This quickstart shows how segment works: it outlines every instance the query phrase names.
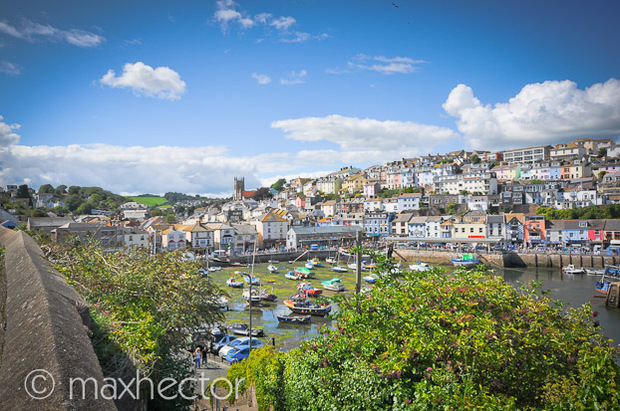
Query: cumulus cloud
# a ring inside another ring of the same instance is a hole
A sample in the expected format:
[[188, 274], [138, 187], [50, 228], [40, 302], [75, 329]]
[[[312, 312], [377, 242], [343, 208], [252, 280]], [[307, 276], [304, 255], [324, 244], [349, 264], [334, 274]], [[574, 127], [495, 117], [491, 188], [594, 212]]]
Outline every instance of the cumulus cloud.
[[0, 149], [3, 147], [8, 147], [16, 144], [19, 142], [20, 136], [13, 131], [20, 129], [20, 124], [8, 124], [3, 121], [5, 119], [0, 114]]
[[[325, 141], [335, 143], [345, 152], [358, 152], [377, 153], [406, 151], [410, 153], [421, 147], [427, 152], [431, 146], [441, 145], [458, 138], [457, 134], [450, 129], [410, 122], [392, 121], [382, 121], [374, 119], [363, 119], [352, 117], [346, 117], [334, 114], [324, 117], [310, 117], [275, 121], [271, 123], [271, 127], [282, 130], [289, 139], [307, 142]], [[385, 158], [385, 154], [380, 154], [378, 158]], [[344, 155], [338, 152], [333, 155]], [[399, 158], [403, 154], [393, 157]]]
[[77, 29], [65, 30], [59, 29], [50, 25], [45, 25], [33, 22], [25, 18], [19, 28], [12, 25], [5, 21], [0, 21], [0, 32], [1, 32], [16, 38], [31, 42], [42, 41], [51, 41], [56, 42], [61, 41], [79, 47], [95, 47], [105, 41], [105, 38], [95, 33]]
[[141, 62], [124, 64], [123, 72], [119, 77], [111, 68], [99, 81], [101, 84], [116, 88], [130, 88], [137, 95], [173, 100], [179, 99], [186, 89], [186, 84], [181, 79], [178, 73], [167, 67], [163, 67], [153, 68]]
[[263, 85], [267, 84], [271, 82], [271, 78], [269, 76], [261, 74], [254, 73], [250, 76], [252, 76], [252, 78], [256, 79], [259, 85]]
[[284, 16], [273, 19], [269, 23], [269, 25], [274, 27], [279, 30], [288, 30], [289, 27], [296, 23], [296, 19], [290, 16]]
[[474, 96], [472, 88], [463, 84], [457, 85], [450, 93], [443, 106], [446, 112], [456, 118], [458, 129], [465, 137], [470, 146], [475, 147], [500, 149], [533, 144], [550, 143], [563, 139], [584, 136], [607, 136], [620, 134], [620, 81], [613, 78], [603, 83], [597, 83], [582, 90], [578, 88], [575, 82], [567, 80], [528, 84], [515, 96], [506, 103], [484, 104]]
[[423, 60], [418, 60], [408, 57], [401, 57], [399, 56], [390, 58], [383, 56], [370, 56], [363, 54], [357, 54], [354, 58], [347, 62], [347, 68], [329, 68], [324, 71], [329, 74], [344, 74], [362, 70], [368, 70], [377, 72], [388, 75], [393, 74], [407, 74], [417, 71], [420, 64], [427, 63]]
[[292, 85], [305, 83], [305, 79], [304, 79], [307, 74], [307, 70], [302, 70], [298, 72], [292, 71], [288, 73], [286, 78], [282, 78], [279, 82], [283, 85]]
[[2, 60], [4, 61], [0, 61], [0, 72], [11, 76], [17, 76], [21, 73], [21, 69], [16, 65], [7, 61]]

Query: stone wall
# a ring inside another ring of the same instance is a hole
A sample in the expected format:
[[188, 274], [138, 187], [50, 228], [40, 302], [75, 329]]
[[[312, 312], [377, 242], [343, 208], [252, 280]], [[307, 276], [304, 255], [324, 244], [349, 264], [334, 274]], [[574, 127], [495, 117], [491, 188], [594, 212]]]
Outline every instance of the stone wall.
[[[83, 299], [47, 261], [35, 241], [23, 232], [10, 230], [0, 227], [0, 246], [5, 248], [3, 275], [6, 288], [4, 345], [1, 354], [0, 383], [0, 404], [2, 409], [73, 410], [115, 410], [114, 401], [102, 399], [100, 390], [95, 390], [95, 382], [100, 389], [104, 386], [102, 371], [86, 331], [89, 321], [88, 307]], [[73, 384], [73, 392], [70, 396], [70, 381], [77, 378], [90, 379], [83, 394], [81, 382]], [[38, 400], [33, 396], [46, 397]]]

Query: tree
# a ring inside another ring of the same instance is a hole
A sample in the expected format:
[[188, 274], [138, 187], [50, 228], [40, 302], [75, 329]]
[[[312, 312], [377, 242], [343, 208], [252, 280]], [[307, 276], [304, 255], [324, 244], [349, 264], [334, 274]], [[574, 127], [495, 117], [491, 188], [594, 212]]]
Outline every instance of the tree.
[[470, 158], [470, 160], [472, 163], [473, 164], [478, 164], [482, 161], [481, 160], [477, 154], [473, 154]]
[[282, 178], [278, 180], [273, 184], [272, 183], [271, 188], [275, 189], [276, 191], [280, 192], [283, 190], [285, 183], [286, 185], [286, 180], [283, 178]]
[[72, 195], [76, 195], [80, 194], [80, 191], [81, 187], [77, 186], [70, 186], [68, 189], [68, 194]]
[[165, 220], [167, 224], [175, 224], [176, 222], [176, 217], [173, 213], [169, 213], [168, 215], [167, 213]]
[[271, 199], [273, 196], [267, 187], [260, 187], [252, 197], [254, 200], [259, 201], [266, 199]]
[[57, 195], [62, 195], [67, 193], [67, 186], [65, 185], [60, 185], [55, 189], [54, 193]]
[[28, 185], [24, 184], [19, 186], [17, 191], [16, 196], [19, 198], [30, 198], [29, 188]]
[[605, 157], [607, 154], [607, 149], [605, 148], [600, 148], [598, 151], [598, 157]]
[[39, 187], [39, 193], [54, 193], [55, 191], [54, 187], [50, 184], [45, 184]]
[[603, 178], [608, 172], [604, 170], [603, 170], [598, 173], [598, 177], [601, 181]]

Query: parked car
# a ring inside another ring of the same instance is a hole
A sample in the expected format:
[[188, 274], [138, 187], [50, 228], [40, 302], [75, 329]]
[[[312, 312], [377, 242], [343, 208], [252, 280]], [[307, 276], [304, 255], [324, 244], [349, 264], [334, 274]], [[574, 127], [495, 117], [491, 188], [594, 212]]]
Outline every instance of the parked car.
[[[229, 353], [233, 350], [245, 348], [249, 347], [249, 343], [250, 337], [243, 337], [237, 339], [222, 347], [219, 351], [218, 355], [223, 358]], [[252, 348], [258, 348], [264, 346], [264, 343], [255, 337], [252, 337]]]
[[[245, 347], [247, 348], [238, 349], [234, 349], [234, 350], [229, 352], [223, 359], [228, 362], [233, 363], [235, 363], [244, 360], [248, 358], [250, 354], [250, 347]], [[254, 347], [251, 349], [255, 349], [259, 347]]]
[[233, 335], [229, 335], [227, 334], [222, 336], [219, 340], [215, 341], [212, 347], [211, 352], [214, 354], [218, 354], [219, 350], [224, 346], [228, 344], [237, 339], [237, 337]]

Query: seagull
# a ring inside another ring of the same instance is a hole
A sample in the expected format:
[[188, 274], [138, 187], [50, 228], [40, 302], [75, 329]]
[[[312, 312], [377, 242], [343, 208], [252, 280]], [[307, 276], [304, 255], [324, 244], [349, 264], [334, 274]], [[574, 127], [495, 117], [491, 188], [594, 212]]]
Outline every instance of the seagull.
[[400, 7], [396, 4], [392, 2], [392, 5], [397, 8], [398, 8]]

